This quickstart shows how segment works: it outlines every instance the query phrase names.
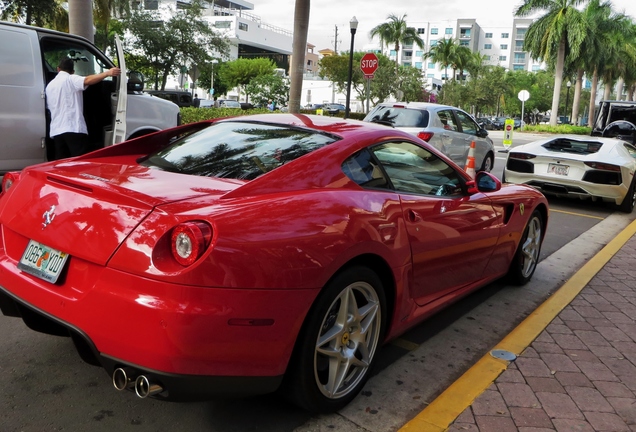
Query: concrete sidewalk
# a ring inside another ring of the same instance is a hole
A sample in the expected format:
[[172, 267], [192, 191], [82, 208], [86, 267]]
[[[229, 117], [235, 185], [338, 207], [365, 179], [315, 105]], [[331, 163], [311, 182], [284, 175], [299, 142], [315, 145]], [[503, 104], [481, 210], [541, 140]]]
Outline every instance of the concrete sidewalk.
[[[403, 427], [402, 431], [466, 431], [495, 432], [520, 431], [524, 432], [565, 431], [636, 431], [636, 239], [633, 224], [623, 240], [615, 239], [617, 244], [591, 259], [589, 277], [577, 287], [576, 276], [564, 286], [565, 296], [558, 292], [549, 300], [505, 339], [497, 348], [516, 347], [521, 353], [513, 362], [487, 355], [456, 382], [415, 419]], [[517, 343], [527, 337], [523, 350]]]

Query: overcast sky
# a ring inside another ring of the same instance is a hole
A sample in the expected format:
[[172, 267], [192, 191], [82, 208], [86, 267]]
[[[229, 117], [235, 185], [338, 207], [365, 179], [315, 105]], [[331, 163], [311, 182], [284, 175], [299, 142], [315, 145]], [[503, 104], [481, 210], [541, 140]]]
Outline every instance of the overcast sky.
[[[406, 19], [409, 24], [424, 23], [431, 21], [453, 20], [460, 18], [475, 18], [480, 26], [491, 26], [512, 27], [513, 11], [521, 2], [514, 0], [449, 0], [433, 1], [421, 0], [417, 2], [410, 0], [312, 0], [311, 5], [308, 42], [316, 46], [316, 51], [334, 46], [335, 27], [338, 26], [338, 50], [349, 51], [350, 41], [349, 22], [354, 15], [359, 22], [355, 40], [355, 50], [362, 50], [364, 45], [370, 43], [369, 32], [373, 27], [386, 21], [388, 15], [392, 13], [398, 16], [407, 15]], [[295, 0], [247, 0], [254, 4], [254, 13], [262, 18], [263, 22], [293, 31], [293, 21]], [[615, 9], [626, 13], [636, 19], [636, 0], [612, 0]]]

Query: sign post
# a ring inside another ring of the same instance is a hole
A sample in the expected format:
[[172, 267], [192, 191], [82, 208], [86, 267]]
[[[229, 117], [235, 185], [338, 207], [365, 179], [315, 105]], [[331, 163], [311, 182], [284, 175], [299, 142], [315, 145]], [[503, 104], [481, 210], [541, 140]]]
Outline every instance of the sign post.
[[504, 123], [504, 133], [503, 144], [506, 149], [509, 149], [512, 144], [513, 131], [514, 127], [514, 120], [510, 118], [507, 118]]
[[530, 95], [528, 91], [526, 90], [522, 90], [518, 93], [518, 97], [521, 102], [522, 100], [522, 104], [521, 123], [520, 130], [523, 130], [524, 120], [524, 115], [525, 101], [529, 100]]
[[374, 74], [377, 69], [379, 65], [379, 61], [375, 53], [367, 53], [361, 58], [360, 68], [364, 75], [366, 80], [366, 112], [369, 112], [370, 86], [370, 81], [374, 76]]

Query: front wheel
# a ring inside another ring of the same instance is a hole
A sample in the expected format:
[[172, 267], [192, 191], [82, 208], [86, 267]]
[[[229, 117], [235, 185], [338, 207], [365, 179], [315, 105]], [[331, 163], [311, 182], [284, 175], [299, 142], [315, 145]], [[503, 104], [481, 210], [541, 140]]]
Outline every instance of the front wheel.
[[295, 353], [291, 360], [284, 388], [287, 397], [301, 407], [310, 411], [326, 413], [340, 410], [356, 397], [369, 377], [378, 349], [384, 335], [385, 319], [385, 296], [382, 284], [377, 275], [366, 267], [353, 267], [337, 275], [325, 288], [319, 296], [307, 317], [299, 337]]
[[485, 157], [483, 161], [481, 166], [480, 171], [484, 171], [489, 172], [491, 171], [494, 165], [493, 161], [493, 155], [489, 152]]
[[509, 269], [508, 276], [511, 282], [516, 285], [524, 285], [531, 279], [538, 263], [542, 241], [543, 234], [542, 230], [543, 226], [541, 213], [536, 209], [532, 214], [526, 226]]

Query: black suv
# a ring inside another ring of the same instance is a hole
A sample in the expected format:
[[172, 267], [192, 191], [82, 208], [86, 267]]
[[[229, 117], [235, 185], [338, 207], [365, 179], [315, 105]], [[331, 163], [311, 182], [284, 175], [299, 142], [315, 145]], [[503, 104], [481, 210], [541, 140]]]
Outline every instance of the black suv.
[[636, 101], [601, 101], [596, 115], [591, 134], [593, 136], [599, 136], [622, 139], [636, 145]]

